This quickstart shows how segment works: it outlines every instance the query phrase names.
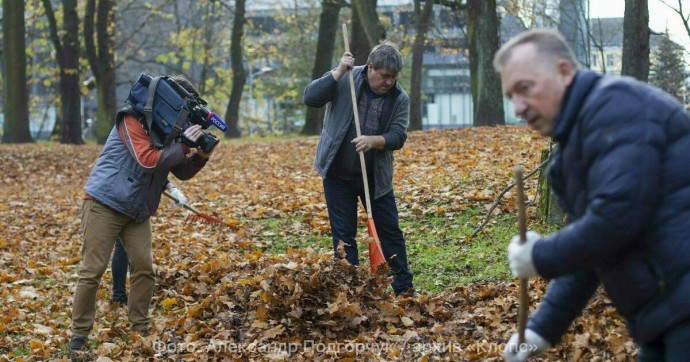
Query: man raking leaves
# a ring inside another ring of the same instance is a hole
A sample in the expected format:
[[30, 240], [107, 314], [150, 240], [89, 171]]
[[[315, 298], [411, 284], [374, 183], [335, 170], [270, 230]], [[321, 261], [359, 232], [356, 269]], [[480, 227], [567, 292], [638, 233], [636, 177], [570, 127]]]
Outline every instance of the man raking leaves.
[[[365, 66], [354, 66], [354, 59], [350, 51], [345, 51], [338, 66], [307, 86], [304, 93], [304, 103], [311, 107], [326, 107], [323, 128], [313, 164], [323, 180], [324, 190], [330, 221], [333, 243], [336, 254], [354, 265], [359, 265], [358, 249], [355, 239], [357, 228], [358, 198], [365, 198], [365, 188], [359, 152], [363, 153], [367, 185], [373, 196], [370, 210], [386, 261], [389, 265], [394, 278], [392, 286], [396, 295], [413, 292], [412, 275], [409, 271], [404, 237], [399, 225], [398, 213], [392, 184], [393, 168], [393, 151], [402, 148], [407, 138], [406, 130], [409, 122], [409, 98], [396, 79], [403, 66], [402, 57], [396, 46], [389, 42], [383, 42], [372, 49]], [[357, 135], [348, 74], [350, 70], [353, 76], [361, 135]], [[338, 252], [340, 243], [344, 246], [345, 256]]]

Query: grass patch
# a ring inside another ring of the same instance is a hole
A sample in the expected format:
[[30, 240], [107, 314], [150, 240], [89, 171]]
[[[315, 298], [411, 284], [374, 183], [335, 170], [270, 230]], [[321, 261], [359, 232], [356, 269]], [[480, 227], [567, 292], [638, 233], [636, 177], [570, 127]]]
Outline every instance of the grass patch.
[[511, 280], [512, 276], [507, 265], [506, 254], [507, 245], [511, 237], [517, 233], [514, 216], [508, 215], [499, 215], [475, 237], [470, 237], [482, 216], [478, 210], [469, 210], [453, 218], [433, 216], [417, 221], [406, 221], [401, 224], [406, 235], [407, 240], [408, 258], [411, 270], [415, 277], [415, 283], [419, 289], [429, 292], [439, 292], [477, 281]]
[[21, 346], [13, 350], [13, 356], [16, 357], [28, 356], [30, 353], [30, 349], [24, 346]]
[[289, 249], [324, 248], [330, 250], [332, 246], [331, 236], [324, 234], [317, 234], [305, 232], [295, 232], [294, 228], [300, 228], [303, 222], [303, 218], [299, 215], [282, 218], [261, 219], [255, 221], [264, 228], [260, 233], [262, 241], [266, 242], [265, 252], [271, 254], [281, 254], [286, 253]]
[[[513, 278], [507, 263], [507, 246], [511, 237], [517, 234], [516, 216], [507, 214], [495, 215], [475, 238], [470, 236], [485, 216], [484, 209], [469, 209], [462, 213], [451, 217], [443, 215], [421, 215], [402, 217], [401, 224], [406, 240], [409, 264], [417, 288], [426, 292], [438, 293], [477, 281], [507, 281]], [[289, 249], [320, 248], [331, 251], [332, 245], [330, 234], [316, 234], [305, 231], [295, 232], [303, 220], [300, 215], [281, 218], [255, 220], [264, 228], [259, 234], [261, 239], [265, 242], [264, 252], [271, 254], [286, 253]], [[368, 263], [367, 251], [362, 239], [366, 236], [366, 226], [359, 223], [357, 239], [360, 243], [360, 260], [365, 267]], [[536, 230], [549, 232], [556, 228], [536, 225]]]

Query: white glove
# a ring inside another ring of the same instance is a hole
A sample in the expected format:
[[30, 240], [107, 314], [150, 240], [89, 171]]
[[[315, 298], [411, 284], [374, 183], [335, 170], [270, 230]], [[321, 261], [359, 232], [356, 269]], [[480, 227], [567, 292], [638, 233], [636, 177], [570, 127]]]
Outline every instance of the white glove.
[[525, 340], [523, 344], [518, 344], [518, 333], [514, 333], [505, 347], [504, 352], [505, 360], [509, 362], [521, 362], [525, 361], [530, 357], [536, 356], [551, 348], [551, 344], [531, 329], [525, 329]]
[[166, 188], [169, 192], [177, 201], [172, 204], [176, 207], [177, 207], [181, 206], [187, 203], [187, 200], [185, 196], [180, 189], [177, 188], [172, 182], [168, 182], [166, 186]]
[[520, 278], [528, 278], [538, 275], [532, 259], [532, 251], [536, 242], [541, 239], [541, 235], [533, 231], [528, 231], [526, 234], [526, 240], [523, 245], [520, 242], [520, 237], [516, 235], [512, 238], [508, 248], [508, 255], [509, 265], [514, 276]]

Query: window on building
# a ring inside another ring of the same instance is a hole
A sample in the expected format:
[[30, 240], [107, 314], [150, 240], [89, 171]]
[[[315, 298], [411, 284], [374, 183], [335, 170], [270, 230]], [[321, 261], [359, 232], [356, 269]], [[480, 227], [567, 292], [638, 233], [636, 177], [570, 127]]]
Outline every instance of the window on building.
[[607, 66], [613, 66], [614, 64], [614, 54], [607, 54]]
[[592, 55], [591, 65], [592, 67], [596, 67], [598, 63], [598, 57], [595, 53], [594, 55]]

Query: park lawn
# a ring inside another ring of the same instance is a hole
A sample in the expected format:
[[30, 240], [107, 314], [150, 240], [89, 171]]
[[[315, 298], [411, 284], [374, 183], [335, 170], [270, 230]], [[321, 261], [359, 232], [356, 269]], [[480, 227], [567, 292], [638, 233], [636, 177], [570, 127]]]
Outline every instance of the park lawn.
[[[98, 295], [97, 317], [87, 352], [90, 356], [121, 360], [193, 358], [197, 359], [302, 360], [354, 359], [417, 360], [425, 358], [447, 360], [481, 360], [501, 357], [501, 345], [515, 329], [517, 288], [506, 266], [505, 251], [510, 237], [516, 233], [514, 192], [509, 190], [499, 201], [497, 197], [512, 181], [512, 168], [520, 164], [529, 172], [536, 167], [547, 142], [523, 127], [511, 126], [455, 130], [411, 132], [404, 148], [396, 153], [395, 189], [401, 223], [407, 242], [408, 259], [419, 292], [416, 298], [395, 300], [386, 275], [368, 272], [366, 247], [361, 248], [362, 267], [356, 269], [332, 259], [328, 220], [321, 181], [311, 165], [318, 137], [261, 140], [223, 140], [205, 169], [190, 181], [177, 183], [194, 207], [235, 226], [231, 230], [188, 219], [191, 213], [164, 200], [152, 222], [154, 232], [154, 258], [157, 281], [152, 304], [153, 335], [148, 339], [129, 334], [125, 309], [108, 306], [110, 271], [105, 272]], [[42, 143], [25, 145], [0, 145], [0, 296], [0, 360], [67, 359], [72, 294], [78, 278], [81, 240], [79, 213], [83, 197], [83, 186], [102, 147]], [[564, 338], [567, 343], [551, 351], [550, 357], [561, 359], [620, 359], [635, 351], [620, 320], [606, 298], [600, 294]], [[284, 351], [215, 349], [217, 341], [245, 347], [275, 343], [291, 346], [304, 341], [384, 346], [385, 350], [335, 351], [302, 348], [284, 355]], [[543, 295], [546, 284], [537, 279], [530, 281], [530, 296], [535, 302]], [[536, 176], [526, 181], [526, 195], [532, 206], [536, 196]], [[528, 208], [529, 227], [546, 232], [534, 218], [534, 206]], [[495, 211], [477, 235], [472, 236], [496, 201]], [[362, 211], [358, 240], [365, 241], [365, 215]]]

